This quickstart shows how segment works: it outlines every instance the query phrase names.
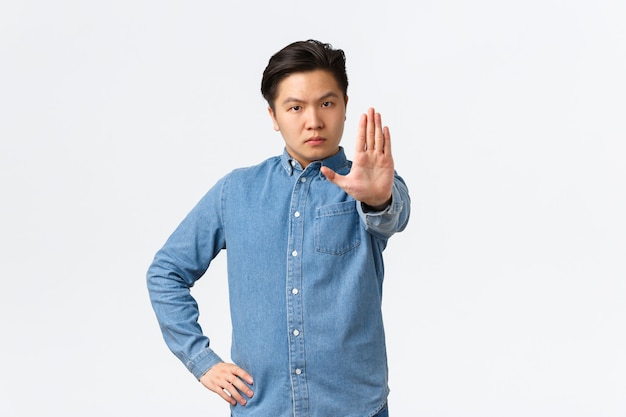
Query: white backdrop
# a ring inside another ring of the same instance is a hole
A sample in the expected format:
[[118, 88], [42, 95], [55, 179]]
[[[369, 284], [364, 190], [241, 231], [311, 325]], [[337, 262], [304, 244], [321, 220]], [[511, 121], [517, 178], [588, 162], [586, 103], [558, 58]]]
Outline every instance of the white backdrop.
[[[620, 0], [438, 1], [285, 2], [281, 1], [4, 1], [0, 6], [0, 272], [0, 416], [107, 416], [228, 415], [226, 403], [199, 385], [164, 345], [148, 300], [144, 274], [156, 250], [205, 191], [230, 169], [255, 163], [282, 151], [282, 138], [274, 132], [259, 90], [261, 74], [271, 54], [294, 40], [316, 38], [346, 50], [350, 82], [345, 147], [350, 157], [358, 115], [374, 105], [391, 129], [397, 169], [409, 184], [414, 210], [409, 228], [389, 241], [384, 300], [391, 374], [390, 410], [394, 417], [626, 416], [626, 3]], [[219, 353], [228, 358], [229, 321], [223, 256], [194, 290], [201, 304], [202, 323]]]

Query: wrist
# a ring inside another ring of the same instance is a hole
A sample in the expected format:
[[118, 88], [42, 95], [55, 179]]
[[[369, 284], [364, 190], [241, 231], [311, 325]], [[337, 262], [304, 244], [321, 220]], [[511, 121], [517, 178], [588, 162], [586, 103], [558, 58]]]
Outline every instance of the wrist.
[[385, 210], [391, 203], [392, 199], [390, 196], [383, 204], [371, 205], [364, 202], [361, 202], [362, 207], [365, 212], [377, 212]]

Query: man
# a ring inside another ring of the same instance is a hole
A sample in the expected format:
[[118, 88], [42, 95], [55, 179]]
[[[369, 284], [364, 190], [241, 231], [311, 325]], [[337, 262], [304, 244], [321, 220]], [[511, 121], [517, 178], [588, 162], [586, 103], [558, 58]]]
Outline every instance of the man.
[[[202, 384], [231, 404], [231, 416], [291, 417], [360, 417], [387, 416], [388, 370], [381, 307], [384, 266], [382, 254], [391, 235], [404, 229], [409, 219], [410, 200], [404, 180], [395, 173], [388, 127], [382, 127], [381, 116], [371, 108], [360, 119], [353, 163], [347, 160], [341, 144], [346, 114], [348, 82], [343, 51], [314, 40], [291, 43], [271, 57], [263, 75], [261, 89], [276, 131], [280, 132], [286, 144], [283, 153], [252, 167], [236, 169], [217, 182], [185, 218], [156, 255], [147, 275], [151, 301], [168, 346]], [[189, 288], [203, 275], [214, 257], [226, 248], [232, 327], [231, 363], [225, 362], [212, 350], [197, 321], [198, 308]]]

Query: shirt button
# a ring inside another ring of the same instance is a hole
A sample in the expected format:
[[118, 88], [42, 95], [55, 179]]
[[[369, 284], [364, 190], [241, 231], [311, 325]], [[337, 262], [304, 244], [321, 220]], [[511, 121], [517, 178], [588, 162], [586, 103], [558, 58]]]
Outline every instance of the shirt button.
[[290, 162], [292, 166], [295, 166], [296, 165], [296, 161], [295, 160], [291, 160], [291, 162]]
[[300, 368], [296, 368], [295, 371], [296, 374], [299, 375], [303, 372], [301, 370]]
[[293, 332], [294, 337], [295, 336], [299, 336], [300, 333], [299, 330], [295, 329]]
[[300, 217], [300, 212], [298, 211], [297, 210], [294, 214], [294, 215], [296, 218]]
[[303, 177], [299, 180], [303, 183], [306, 182], [307, 178], [306, 180], [306, 177]]
[[300, 291], [296, 288], [293, 288], [292, 290], [292, 294], [297, 295], [299, 292]]
[[298, 253], [295, 249], [292, 253], [292, 256], [296, 257], [298, 254]]

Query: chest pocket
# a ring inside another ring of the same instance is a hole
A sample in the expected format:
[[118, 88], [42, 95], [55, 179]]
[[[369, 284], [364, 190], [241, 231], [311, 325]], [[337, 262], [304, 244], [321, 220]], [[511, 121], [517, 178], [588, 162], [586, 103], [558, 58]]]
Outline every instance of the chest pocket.
[[320, 207], [316, 209], [315, 223], [314, 228], [314, 240], [316, 251], [329, 254], [338, 255], [342, 255], [359, 246], [361, 242], [360, 228], [359, 224], [360, 220], [356, 207], [356, 201], [345, 201], [347, 202], [337, 203]]

